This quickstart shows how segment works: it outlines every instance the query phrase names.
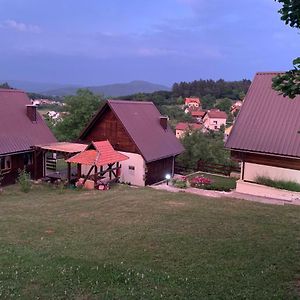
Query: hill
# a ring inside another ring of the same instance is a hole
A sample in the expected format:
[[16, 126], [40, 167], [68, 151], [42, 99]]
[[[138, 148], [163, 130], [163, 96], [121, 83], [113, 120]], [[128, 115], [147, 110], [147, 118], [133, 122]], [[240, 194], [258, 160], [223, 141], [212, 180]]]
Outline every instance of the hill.
[[[113, 97], [129, 95], [139, 93], [150, 93], [162, 90], [169, 91], [170, 89], [169, 87], [145, 81], [133, 81], [128, 83], [121, 83], [105, 85], [97, 86], [92, 86], [84, 87], [96, 94], [102, 94], [105, 96], [109, 96]], [[64, 87], [66, 88], [61, 88], [43, 91], [44, 94], [49, 95], [62, 96], [75, 94], [78, 87]]]
[[71, 88], [75, 89], [75, 90], [81, 86], [74, 85], [68, 84], [70, 85], [56, 83], [38, 82], [29, 81], [15, 80], [0, 80], [0, 84], [1, 83], [7, 82], [11, 87], [29, 92], [40, 93], [44, 92], [46, 90], [60, 89], [62, 88], [66, 89]]

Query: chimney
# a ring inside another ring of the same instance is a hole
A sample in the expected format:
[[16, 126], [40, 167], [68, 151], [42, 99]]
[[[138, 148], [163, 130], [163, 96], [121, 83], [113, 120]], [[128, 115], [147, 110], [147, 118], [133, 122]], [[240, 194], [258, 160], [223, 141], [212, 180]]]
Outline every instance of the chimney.
[[26, 105], [27, 111], [27, 115], [29, 119], [33, 122], [36, 122], [37, 121], [37, 117], [36, 113], [37, 115], [36, 106], [34, 105]]
[[167, 129], [167, 125], [168, 117], [166, 116], [160, 116], [160, 124], [165, 131]]

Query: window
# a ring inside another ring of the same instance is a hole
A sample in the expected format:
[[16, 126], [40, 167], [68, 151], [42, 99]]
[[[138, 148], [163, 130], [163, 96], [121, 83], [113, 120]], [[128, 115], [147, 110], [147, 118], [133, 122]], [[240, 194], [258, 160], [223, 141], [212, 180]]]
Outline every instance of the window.
[[134, 171], [135, 169], [135, 167], [134, 166], [130, 166], [128, 167], [130, 171], [131, 170]]
[[7, 170], [11, 169], [11, 156], [4, 156], [6, 157], [1, 157], [0, 160], [0, 170]]
[[217, 124], [217, 121], [213, 121], [213, 124]]

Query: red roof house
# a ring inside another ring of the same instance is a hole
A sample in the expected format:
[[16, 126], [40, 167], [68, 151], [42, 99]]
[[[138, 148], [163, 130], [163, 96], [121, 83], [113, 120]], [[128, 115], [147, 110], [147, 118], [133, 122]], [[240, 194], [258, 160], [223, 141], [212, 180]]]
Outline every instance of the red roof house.
[[106, 104], [102, 107], [81, 134], [79, 140], [85, 142], [109, 140], [114, 149], [129, 157], [130, 158], [122, 163], [122, 170], [121, 181], [129, 182], [135, 185], [148, 185], [165, 179], [166, 174], [173, 174], [174, 170], [174, 158], [184, 150], [182, 145], [176, 138], [172, 130], [167, 123], [167, 117], [161, 116], [155, 105], [151, 102], [143, 102], [116, 100], [108, 100]]
[[186, 132], [194, 130], [198, 130], [202, 129], [203, 126], [199, 124], [195, 123], [189, 123], [179, 122], [176, 126], [176, 137], [179, 138], [183, 137], [183, 136]]
[[[246, 96], [242, 107], [235, 123], [226, 143], [226, 147], [230, 149], [232, 156], [242, 162], [241, 182], [256, 182], [259, 176], [263, 176], [278, 180], [290, 180], [300, 183], [300, 101], [300, 95], [292, 100], [279, 94], [279, 93], [272, 89], [272, 78], [279, 73], [257, 73]], [[238, 184], [238, 188], [242, 186]]]
[[226, 112], [222, 111], [221, 111], [218, 109], [211, 109], [206, 112], [203, 118], [203, 122], [206, 129], [210, 130], [217, 131], [221, 128], [222, 124], [224, 126], [226, 126], [227, 115]]
[[192, 98], [185, 98], [185, 106], [187, 106], [189, 108], [196, 108], [201, 109], [201, 102], [200, 98], [194, 97], [190, 97]]
[[35, 106], [31, 105], [31, 102], [26, 93], [18, 90], [8, 89], [0, 89], [0, 169], [4, 177], [2, 183], [4, 185], [14, 183], [18, 175], [18, 169], [22, 169], [26, 168], [31, 174], [33, 178], [38, 178], [42, 177], [43, 167], [43, 157], [36, 157], [32, 148], [33, 145], [39, 144], [55, 142], [56, 140], [54, 136], [42, 118], [36, 110]]

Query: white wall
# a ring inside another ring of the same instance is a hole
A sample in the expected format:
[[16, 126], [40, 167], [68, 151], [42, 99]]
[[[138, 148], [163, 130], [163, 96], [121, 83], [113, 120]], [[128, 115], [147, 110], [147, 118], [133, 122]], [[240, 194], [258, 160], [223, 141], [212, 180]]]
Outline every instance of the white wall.
[[295, 170], [283, 168], [268, 166], [245, 162], [244, 179], [244, 180], [251, 181], [255, 182], [256, 177], [259, 176], [263, 176], [268, 177], [274, 180], [281, 180], [292, 181], [300, 183], [300, 172], [299, 170]]
[[[226, 119], [215, 118], [211, 118], [207, 117], [204, 120], [204, 125], [207, 129], [214, 130], [219, 130], [222, 125], [226, 126]], [[218, 128], [215, 128], [216, 127]]]
[[[129, 157], [129, 159], [121, 162], [121, 171], [120, 182], [129, 182], [133, 185], [140, 186], [145, 186], [145, 162], [142, 156], [138, 154], [134, 153], [124, 152], [118, 151], [121, 153]], [[134, 170], [130, 170], [129, 167], [130, 166], [134, 167]]]
[[[133, 185], [140, 186], [145, 186], [145, 163], [143, 158], [141, 155], [133, 153], [118, 151], [130, 158], [129, 159], [121, 162], [120, 161], [121, 167], [120, 183], [121, 182], [129, 182]], [[89, 171], [91, 166], [86, 165], [82, 165], [82, 174], [87, 175], [88, 171]], [[129, 166], [134, 167], [134, 170], [130, 169], [129, 170]], [[105, 177], [109, 178], [109, 174], [108, 172], [105, 176]], [[108, 166], [103, 166], [104, 171]], [[91, 174], [92, 176], [94, 173], [94, 169]], [[99, 172], [99, 167], [98, 170]]]

